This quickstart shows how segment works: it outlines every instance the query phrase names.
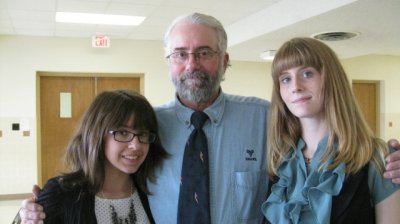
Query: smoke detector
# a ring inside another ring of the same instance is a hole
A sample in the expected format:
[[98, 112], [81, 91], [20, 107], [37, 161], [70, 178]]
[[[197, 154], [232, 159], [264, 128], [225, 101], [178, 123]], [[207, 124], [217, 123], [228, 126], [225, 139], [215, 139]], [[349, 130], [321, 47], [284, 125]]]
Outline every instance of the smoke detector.
[[338, 31], [335, 31], [331, 32], [325, 32], [313, 34], [310, 36], [312, 37], [319, 40], [326, 41], [338, 41], [350, 39], [356, 37], [360, 35], [360, 33], [356, 32]]

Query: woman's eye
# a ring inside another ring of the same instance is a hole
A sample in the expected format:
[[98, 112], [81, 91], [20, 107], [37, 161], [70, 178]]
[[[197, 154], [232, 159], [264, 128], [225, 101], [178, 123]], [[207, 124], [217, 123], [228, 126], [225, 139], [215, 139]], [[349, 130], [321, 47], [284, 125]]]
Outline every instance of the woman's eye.
[[285, 77], [281, 79], [280, 82], [284, 84], [289, 82], [291, 80], [289, 78]]
[[314, 74], [310, 71], [305, 71], [303, 74], [303, 76], [307, 78], [312, 76]]
[[128, 133], [130, 132], [125, 131], [119, 131], [121, 135], [125, 136], [130, 134]]

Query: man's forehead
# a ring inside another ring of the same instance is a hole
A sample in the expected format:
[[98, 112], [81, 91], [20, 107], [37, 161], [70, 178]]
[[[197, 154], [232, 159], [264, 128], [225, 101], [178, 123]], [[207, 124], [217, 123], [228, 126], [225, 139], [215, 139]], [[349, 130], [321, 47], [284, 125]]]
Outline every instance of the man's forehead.
[[171, 49], [176, 50], [196, 50], [204, 48], [208, 48], [213, 49], [217, 46], [217, 35], [214, 29], [211, 28], [206, 25], [202, 24], [183, 23], [181, 24], [177, 24], [171, 33], [170, 37], [171, 45]]

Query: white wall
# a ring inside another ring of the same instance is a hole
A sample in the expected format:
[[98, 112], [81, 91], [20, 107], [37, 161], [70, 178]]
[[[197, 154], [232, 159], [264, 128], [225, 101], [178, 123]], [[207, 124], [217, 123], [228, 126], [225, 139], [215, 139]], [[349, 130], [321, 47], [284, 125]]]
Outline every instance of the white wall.
[[272, 79], [270, 75], [270, 63], [249, 62], [235, 61], [231, 61], [232, 66], [228, 67], [225, 77], [225, 81], [222, 82], [222, 87], [225, 92], [240, 95], [251, 96], [255, 96], [269, 100], [271, 98], [272, 84]]

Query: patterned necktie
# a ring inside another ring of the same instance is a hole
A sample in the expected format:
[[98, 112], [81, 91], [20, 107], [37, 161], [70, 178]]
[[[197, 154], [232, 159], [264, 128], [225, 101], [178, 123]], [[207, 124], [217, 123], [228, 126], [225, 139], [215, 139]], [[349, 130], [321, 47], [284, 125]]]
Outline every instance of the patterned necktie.
[[210, 215], [209, 183], [209, 172], [208, 153], [207, 140], [202, 127], [208, 118], [208, 116], [203, 112], [195, 111], [191, 117], [191, 122], [195, 128], [190, 135], [186, 145], [182, 164], [181, 181], [178, 208], [178, 224], [207, 224], [211, 222]]

